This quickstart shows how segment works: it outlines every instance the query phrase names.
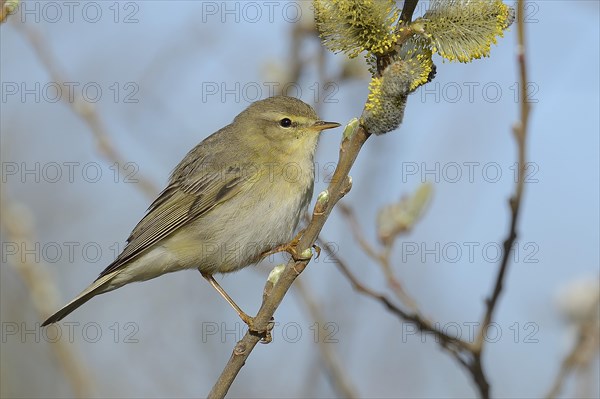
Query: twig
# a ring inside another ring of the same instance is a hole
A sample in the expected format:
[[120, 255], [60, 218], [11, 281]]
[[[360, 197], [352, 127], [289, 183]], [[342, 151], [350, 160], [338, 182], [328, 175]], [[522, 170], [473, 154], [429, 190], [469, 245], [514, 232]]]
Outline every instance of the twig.
[[[126, 163], [123, 156], [112, 143], [109, 135], [93, 104], [87, 102], [79, 95], [75, 95], [73, 99], [68, 96], [61, 96], [65, 103], [68, 104], [72, 111], [82, 119], [87, 124], [95, 139], [97, 148], [99, 153], [111, 162], [117, 164], [122, 173], [128, 173], [129, 171], [125, 169]], [[37, 31], [22, 24], [14, 24], [20, 28], [30, 42], [38, 57], [48, 72], [51, 78], [65, 90], [71, 90], [65, 84], [67, 81], [61, 72], [56, 61], [43, 37]], [[138, 180], [139, 188], [147, 197], [152, 198], [159, 192], [158, 188], [153, 182], [138, 173], [135, 178]]]
[[402, 320], [414, 323], [417, 328], [421, 331], [431, 333], [438, 337], [440, 345], [453, 353], [462, 353], [466, 350], [470, 350], [470, 344], [462, 340], [447, 334], [435, 327], [434, 323], [426, 318], [418, 312], [410, 313], [405, 311], [393, 303], [385, 294], [379, 293], [361, 283], [359, 279], [351, 272], [349, 267], [339, 256], [327, 241], [320, 238], [319, 245], [328, 252], [344, 276], [348, 279], [355, 290], [382, 303], [389, 311], [397, 316]]
[[[318, 339], [319, 353], [325, 365], [329, 379], [333, 387], [340, 397], [349, 398], [357, 398], [361, 396], [357, 394], [356, 388], [352, 384], [344, 369], [341, 365], [333, 346], [325, 342], [321, 339]], [[293, 286], [306, 306], [312, 318], [317, 324], [319, 328], [325, 325], [325, 319], [318, 304], [317, 304], [309, 290], [301, 280], [297, 280]]]
[[[13, 262], [9, 262], [18, 273], [28, 289], [33, 305], [41, 320], [48, 318], [59, 305], [59, 295], [52, 277], [48, 272], [48, 266], [41, 261], [34, 264], [28, 261], [28, 257], [22, 254]], [[50, 345], [72, 388], [74, 395], [79, 398], [90, 397], [94, 390], [94, 384], [90, 372], [72, 346], [66, 340], [60, 339]], [[6, 243], [12, 242], [25, 248], [33, 248], [33, 222], [31, 212], [22, 204], [7, 200], [4, 194], [0, 196], [1, 226], [6, 233]]]
[[519, 0], [517, 5], [518, 9], [517, 16], [518, 38], [518, 61], [520, 73], [520, 79], [523, 90], [521, 90], [520, 97], [521, 108], [520, 111], [520, 119], [513, 128], [514, 133], [517, 143], [518, 151], [519, 173], [515, 189], [515, 193], [511, 198], [509, 203], [511, 211], [511, 219], [509, 232], [507, 237], [504, 242], [504, 252], [495, 282], [495, 285], [491, 297], [486, 300], [486, 310], [478, 337], [477, 345], [482, 347], [484, 340], [484, 331], [489, 325], [492, 319], [494, 310], [503, 287], [503, 283], [510, 258], [510, 251], [517, 236], [517, 226], [524, 185], [524, 179], [527, 167], [526, 162], [526, 138], [530, 107], [527, 96], [527, 74], [525, 54], [524, 29], [523, 0]]
[[556, 398], [562, 390], [563, 385], [567, 377], [578, 368], [584, 368], [588, 366], [593, 358], [597, 353], [600, 345], [600, 331], [598, 319], [591, 319], [579, 326], [577, 339], [572, 349], [563, 360], [560, 368], [551, 388], [545, 397], [551, 399]]
[[378, 262], [382, 261], [382, 256], [367, 240], [362, 233], [362, 231], [359, 225], [353, 210], [350, 207], [343, 203], [340, 203], [338, 207], [339, 209], [349, 222], [351, 229], [355, 239], [367, 255]]
[[393, 244], [393, 240], [388, 241], [381, 252], [377, 250], [367, 241], [363, 234], [353, 210], [342, 202], [339, 206], [340, 211], [345, 215], [350, 224], [352, 233], [359, 244], [366, 254], [372, 258], [381, 268], [387, 281], [388, 285], [399, 299], [414, 312], [418, 314], [418, 307], [415, 300], [408, 294], [401, 283], [396, 277], [392, 269], [391, 262], [391, 257]]
[[518, 150], [519, 173], [514, 194], [510, 200], [511, 218], [509, 232], [504, 242], [504, 251], [491, 296], [486, 301], [486, 310], [473, 348], [476, 362], [473, 376], [482, 397], [488, 399], [490, 388], [483, 369], [481, 358], [485, 343], [484, 337], [486, 330], [490, 324], [502, 290], [509, 262], [511, 249], [517, 236], [517, 227], [524, 186], [524, 179], [526, 171], [526, 139], [530, 108], [527, 96], [527, 74], [524, 20], [524, 0], [517, 0], [517, 28], [518, 38], [517, 57], [520, 75], [520, 81], [522, 89], [520, 95], [520, 119], [513, 128], [514, 135], [516, 139]]

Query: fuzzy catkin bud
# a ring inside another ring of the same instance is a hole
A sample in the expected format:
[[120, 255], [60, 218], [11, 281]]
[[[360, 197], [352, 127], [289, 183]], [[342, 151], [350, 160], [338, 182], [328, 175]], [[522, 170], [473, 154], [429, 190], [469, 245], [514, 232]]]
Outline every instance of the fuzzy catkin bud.
[[505, 4], [500, 0], [432, 0], [430, 8], [422, 17], [414, 22], [422, 25], [425, 35], [431, 42], [432, 50], [448, 60], [466, 63], [476, 59], [489, 56], [491, 49], [491, 44], [497, 42], [497, 37], [503, 37], [503, 31], [511, 25], [515, 16], [514, 9]]
[[394, 130], [399, 127], [402, 122], [407, 99], [407, 95], [395, 97], [382, 97], [379, 105], [377, 109], [365, 109], [362, 118], [362, 123], [369, 133], [380, 135]]
[[428, 82], [433, 70], [433, 64], [431, 60], [431, 52], [426, 49], [421, 49], [409, 43], [409, 48], [402, 48], [397, 59], [385, 69], [381, 77], [373, 79], [370, 86], [370, 91], [363, 115], [363, 124], [370, 133], [378, 135], [386, 133], [396, 129], [401, 124], [408, 95], [421, 85]]
[[393, 0], [314, 0], [314, 6], [316, 23], [324, 45], [334, 52], [345, 52], [352, 59], [364, 51], [374, 54], [381, 55], [390, 51], [398, 40], [394, 29], [400, 13]]

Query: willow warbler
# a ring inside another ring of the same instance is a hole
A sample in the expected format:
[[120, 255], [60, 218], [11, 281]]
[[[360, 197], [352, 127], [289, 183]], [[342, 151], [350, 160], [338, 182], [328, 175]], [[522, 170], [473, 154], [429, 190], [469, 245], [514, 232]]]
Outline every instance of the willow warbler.
[[320, 121], [312, 107], [296, 98], [279, 96], [255, 102], [237, 116], [232, 123], [214, 133], [191, 150], [172, 172], [168, 185], [150, 206], [146, 214], [133, 230], [122, 253], [99, 276], [94, 282], [74, 299], [44, 322], [43, 326], [60, 320], [94, 296], [114, 290], [132, 282], [149, 280], [164, 274], [185, 269], [197, 269], [230, 303], [247, 323], [249, 318], [229, 297], [212, 277], [214, 273], [232, 272], [259, 261], [262, 255], [291, 241], [301, 216], [312, 198], [314, 179], [314, 155], [320, 132], [325, 129], [339, 127], [338, 123]]

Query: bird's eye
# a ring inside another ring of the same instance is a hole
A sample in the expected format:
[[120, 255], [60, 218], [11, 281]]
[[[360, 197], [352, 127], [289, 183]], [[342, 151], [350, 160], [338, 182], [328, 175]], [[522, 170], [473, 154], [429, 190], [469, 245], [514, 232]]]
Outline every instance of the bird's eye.
[[292, 121], [288, 118], [284, 118], [279, 121], [280, 126], [286, 128], [290, 127], [292, 125]]

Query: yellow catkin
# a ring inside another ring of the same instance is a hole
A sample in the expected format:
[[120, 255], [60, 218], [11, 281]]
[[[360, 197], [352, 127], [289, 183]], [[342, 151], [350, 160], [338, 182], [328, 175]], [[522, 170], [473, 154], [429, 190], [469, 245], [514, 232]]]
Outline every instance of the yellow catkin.
[[369, 92], [366, 104], [365, 105], [365, 109], [375, 111], [381, 106], [381, 88], [383, 80], [382, 78], [374, 77], [371, 81], [369, 85]]
[[393, 48], [398, 39], [397, 33], [394, 31], [400, 12], [396, 7], [394, 0], [314, 0], [316, 23], [324, 45], [332, 51], [347, 53], [349, 57], [353, 58], [365, 51], [378, 55], [386, 54]]
[[426, 36], [431, 42], [432, 51], [451, 61], [468, 62], [480, 58], [489, 56], [492, 44], [497, 44], [497, 37], [502, 37], [504, 30], [514, 21], [514, 10], [499, 0], [433, 0], [430, 8], [418, 22], [422, 24]]

